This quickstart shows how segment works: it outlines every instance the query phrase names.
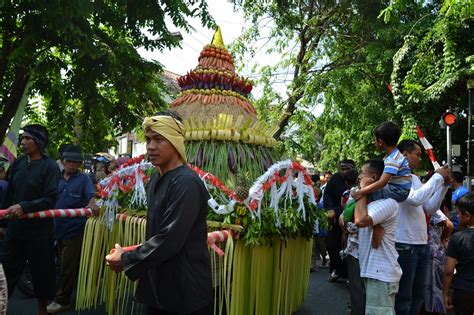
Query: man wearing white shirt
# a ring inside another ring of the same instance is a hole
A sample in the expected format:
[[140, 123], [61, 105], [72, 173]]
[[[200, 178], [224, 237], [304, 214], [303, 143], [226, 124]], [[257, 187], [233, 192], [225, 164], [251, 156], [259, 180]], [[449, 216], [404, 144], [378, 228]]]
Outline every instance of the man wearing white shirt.
[[[358, 236], [358, 248], [360, 271], [360, 276], [365, 280], [366, 290], [365, 314], [376, 315], [388, 315], [395, 314], [394, 306], [395, 302], [395, 296], [398, 290], [398, 285], [402, 272], [397, 260], [398, 254], [395, 248], [395, 237], [398, 219], [398, 203], [392, 199], [383, 199], [372, 202], [367, 206], [367, 195], [358, 199], [354, 216], [356, 226], [359, 227]], [[380, 166], [373, 162], [371, 164], [365, 163], [359, 176], [360, 182], [360, 187], [362, 188], [376, 181], [383, 171], [384, 164], [381, 160]], [[374, 225], [379, 225], [384, 228], [385, 233], [379, 245], [375, 248], [372, 242]], [[373, 173], [377, 173], [375, 177]]]
[[[450, 172], [445, 167], [437, 170], [427, 183], [423, 185], [418, 177], [412, 174], [412, 187], [407, 199], [399, 204], [398, 225], [396, 233], [396, 249], [399, 255], [398, 261], [403, 272], [399, 285], [399, 289], [396, 299], [395, 307], [397, 315], [417, 315], [424, 303], [427, 282], [429, 255], [429, 249], [427, 243], [427, 225], [424, 211], [433, 214], [440, 208], [441, 203], [448, 188], [446, 184], [450, 182]], [[419, 167], [422, 152], [420, 146], [416, 141], [410, 140], [404, 140], [399, 143], [398, 148], [408, 161], [412, 171]]]

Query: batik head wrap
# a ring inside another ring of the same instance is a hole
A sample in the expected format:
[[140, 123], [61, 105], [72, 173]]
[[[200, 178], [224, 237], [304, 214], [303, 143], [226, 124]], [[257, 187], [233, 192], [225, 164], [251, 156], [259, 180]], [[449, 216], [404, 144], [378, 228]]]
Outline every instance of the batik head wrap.
[[43, 126], [39, 124], [33, 124], [25, 126], [21, 129], [25, 132], [26, 132], [31, 135], [31, 136], [38, 147], [42, 154], [45, 154], [45, 150], [46, 146], [48, 143], [48, 133], [47, 129]]
[[144, 118], [143, 127], [144, 131], [151, 130], [161, 135], [172, 144], [179, 154], [184, 162], [187, 162], [185, 151], [184, 142], [185, 138], [184, 137], [185, 129], [183, 124], [177, 119], [171, 116], [165, 115], [158, 115], [154, 116]]

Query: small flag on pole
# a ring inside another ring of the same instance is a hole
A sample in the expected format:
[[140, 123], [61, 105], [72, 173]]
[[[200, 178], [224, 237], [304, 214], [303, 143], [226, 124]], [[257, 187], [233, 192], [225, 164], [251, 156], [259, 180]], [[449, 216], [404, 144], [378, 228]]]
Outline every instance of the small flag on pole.
[[31, 86], [31, 82], [28, 82], [26, 86], [16, 113], [12, 121], [3, 143], [0, 147], [0, 153], [7, 158], [11, 164], [17, 156], [18, 152], [17, 152], [19, 133], [24, 113], [28, 99], [28, 94]]
[[417, 135], [424, 148], [425, 149], [427, 154], [430, 159], [435, 170], [441, 167], [439, 163], [438, 163], [434, 154], [432, 150], [433, 148], [432, 146], [426, 138], [423, 132], [419, 126], [417, 124], [416, 129]]

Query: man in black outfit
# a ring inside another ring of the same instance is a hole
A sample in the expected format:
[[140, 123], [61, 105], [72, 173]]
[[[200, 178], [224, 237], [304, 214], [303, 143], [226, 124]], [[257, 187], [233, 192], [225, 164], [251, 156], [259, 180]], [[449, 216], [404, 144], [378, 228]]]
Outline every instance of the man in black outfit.
[[338, 219], [343, 210], [342, 204], [343, 194], [351, 187], [348, 187], [346, 177], [355, 171], [355, 163], [351, 160], [341, 160], [338, 166], [338, 172], [333, 175], [328, 182], [324, 191], [323, 202], [323, 207], [327, 210], [329, 225], [330, 225], [326, 241], [327, 249], [330, 259], [330, 266], [329, 270], [330, 276], [327, 281], [333, 282], [337, 281], [340, 277], [347, 278], [347, 267], [345, 263], [342, 259], [339, 253], [342, 249], [342, 231], [338, 223]]
[[206, 315], [213, 313], [213, 297], [210, 260], [207, 244], [207, 225], [206, 225], [208, 193], [199, 176], [187, 166], [184, 145], [184, 127], [180, 119], [174, 113], [164, 112], [145, 119], [143, 124], [149, 161], [161, 171], [152, 178], [147, 191], [147, 201], [148, 207], [146, 241], [134, 251], [126, 252], [117, 244], [114, 252], [106, 256], [107, 264], [115, 271], [124, 270], [126, 275], [132, 280], [139, 280], [136, 296], [138, 301], [147, 305], [149, 314], [183, 314]]
[[11, 166], [11, 174], [3, 206], [8, 212], [11, 220], [8, 224], [2, 250], [1, 257], [7, 280], [10, 297], [22, 273], [26, 263], [28, 260], [35, 294], [38, 299], [38, 314], [47, 314], [46, 308], [48, 299], [53, 298], [55, 293], [55, 277], [53, 219], [39, 219], [15, 220], [24, 214], [54, 208], [60, 174], [59, 168], [55, 161], [48, 157], [45, 153], [45, 147], [48, 142], [48, 131], [44, 126], [35, 124], [24, 127], [21, 139], [21, 146], [25, 155], [17, 159]]

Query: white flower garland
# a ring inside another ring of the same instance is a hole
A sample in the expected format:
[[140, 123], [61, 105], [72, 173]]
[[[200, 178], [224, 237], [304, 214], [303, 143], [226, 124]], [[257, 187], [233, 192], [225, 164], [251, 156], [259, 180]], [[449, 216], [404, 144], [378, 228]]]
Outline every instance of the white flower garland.
[[[261, 221], [261, 209], [263, 197], [267, 190], [270, 190], [270, 207], [273, 207], [276, 219], [276, 224], [279, 228], [281, 224], [279, 217], [279, 206], [281, 198], [285, 196], [283, 211], [287, 209], [287, 206], [292, 204], [292, 200], [293, 188], [295, 188], [296, 195], [298, 202], [297, 213], [306, 221], [306, 211], [304, 203], [304, 196], [307, 195], [311, 204], [316, 205], [314, 191], [310, 183], [304, 176], [310, 177], [306, 171], [297, 161], [285, 160], [276, 163], [269, 168], [264, 174], [259, 177], [249, 190], [249, 195], [245, 202], [246, 206], [251, 212], [253, 218], [255, 218], [254, 211]], [[283, 179], [279, 176], [279, 172], [286, 169], [287, 170]], [[282, 180], [281, 185], [278, 187], [279, 180]], [[267, 184], [271, 184], [269, 188]]]

